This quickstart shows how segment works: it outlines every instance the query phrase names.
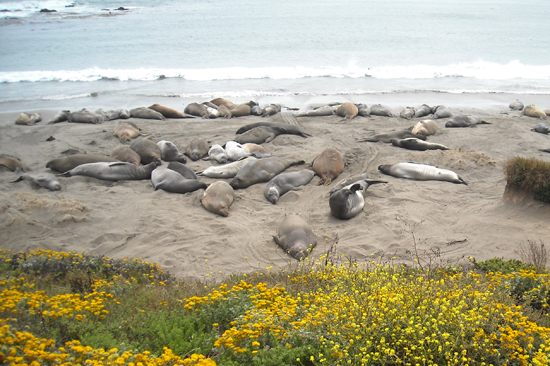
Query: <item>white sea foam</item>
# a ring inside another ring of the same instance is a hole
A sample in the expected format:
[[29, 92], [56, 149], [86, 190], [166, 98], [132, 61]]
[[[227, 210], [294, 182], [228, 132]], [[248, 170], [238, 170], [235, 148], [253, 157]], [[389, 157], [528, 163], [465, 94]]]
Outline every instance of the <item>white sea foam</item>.
[[0, 13], [0, 19], [5, 18], [21, 18], [28, 17], [38, 12], [43, 9], [55, 10], [59, 12], [73, 8], [67, 8], [67, 6], [72, 5], [74, 1], [58, 0], [44, 0], [40, 1], [22, 1], [0, 2], [0, 10], [7, 10]]

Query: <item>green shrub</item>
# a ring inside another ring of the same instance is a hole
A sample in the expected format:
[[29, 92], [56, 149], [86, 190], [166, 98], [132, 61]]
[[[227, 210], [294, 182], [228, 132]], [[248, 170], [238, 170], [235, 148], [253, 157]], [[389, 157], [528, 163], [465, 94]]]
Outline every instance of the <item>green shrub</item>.
[[507, 183], [516, 188], [534, 192], [534, 198], [546, 202], [550, 202], [550, 163], [537, 158], [526, 158], [517, 156], [509, 159], [504, 163], [504, 172], [506, 177]]

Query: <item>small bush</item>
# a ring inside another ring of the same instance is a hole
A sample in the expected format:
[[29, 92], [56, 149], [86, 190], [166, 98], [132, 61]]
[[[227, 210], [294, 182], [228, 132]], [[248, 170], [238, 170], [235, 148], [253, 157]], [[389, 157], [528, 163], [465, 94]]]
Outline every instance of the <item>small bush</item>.
[[508, 159], [504, 165], [504, 172], [506, 177], [507, 183], [516, 188], [534, 192], [534, 198], [541, 201], [550, 203], [550, 163], [547, 162], [540, 159], [519, 157], [519, 156]]
[[495, 257], [484, 261], [478, 262], [474, 259], [471, 259], [476, 267], [487, 273], [494, 272], [499, 272], [505, 274], [516, 272], [523, 270], [527, 271], [536, 269], [532, 264], [525, 263], [520, 260], [515, 259], [505, 260], [502, 258]]

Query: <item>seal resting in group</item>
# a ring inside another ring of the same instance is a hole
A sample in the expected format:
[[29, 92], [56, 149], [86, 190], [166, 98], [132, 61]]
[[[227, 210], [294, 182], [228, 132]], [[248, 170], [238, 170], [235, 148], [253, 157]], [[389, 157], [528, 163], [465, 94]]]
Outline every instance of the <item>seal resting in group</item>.
[[400, 147], [411, 150], [423, 151], [428, 150], [449, 150], [445, 145], [430, 142], [421, 140], [417, 138], [395, 139], [395, 138], [391, 140], [392, 145], [395, 146]]
[[155, 161], [143, 166], [137, 166], [131, 163], [123, 162], [105, 163], [107, 162], [89, 163], [80, 165], [62, 174], [64, 176], [78, 176], [76, 175], [91, 177], [103, 180], [111, 181], [128, 180], [143, 180], [150, 179], [152, 171], [160, 164], [160, 161]]
[[339, 151], [333, 148], [326, 148], [321, 154], [314, 158], [312, 162], [312, 168], [315, 172], [321, 179], [318, 185], [329, 185], [333, 179], [337, 178], [339, 174], [343, 172], [345, 166], [345, 162], [343, 157]]
[[315, 172], [309, 169], [303, 169], [303, 170], [292, 172], [284, 172], [277, 175], [270, 180], [266, 185], [264, 191], [264, 197], [273, 204], [277, 203], [280, 197], [292, 189], [292, 188], [308, 184], [314, 176]]
[[308, 223], [298, 215], [290, 214], [284, 218], [278, 229], [278, 234], [273, 237], [274, 241], [287, 253], [294, 258], [300, 261], [306, 258], [312, 250], [317, 244], [317, 239]]
[[197, 177], [193, 170], [188, 167], [184, 164], [176, 161], [173, 161], [168, 164], [167, 168], [176, 172], [183, 176], [184, 178], [191, 179], [197, 179]]
[[546, 124], [541, 122], [542, 123], [538, 123], [533, 129], [530, 130], [532, 131], [544, 134], [549, 134], [550, 130]]
[[206, 169], [196, 174], [204, 176], [211, 178], [231, 178], [235, 177], [240, 170], [249, 162], [257, 159], [256, 157], [250, 156], [240, 160], [226, 164], [218, 166], [211, 166]]
[[161, 159], [166, 162], [177, 161], [183, 163], [187, 162], [185, 155], [180, 152], [174, 143], [164, 140], [160, 140], [162, 141], [157, 142], [157, 146], [161, 149]]
[[158, 120], [165, 120], [165, 117], [160, 113], [155, 110], [145, 107], [139, 107], [130, 110], [130, 116], [133, 118], [145, 119]]
[[68, 120], [68, 115], [69, 117], [70, 111], [68, 110], [63, 110], [59, 112], [46, 124], [53, 124], [63, 122]]
[[432, 118], [436, 119], [445, 118], [449, 118], [453, 115], [452, 114], [451, 110], [447, 107], [443, 105], [439, 105], [432, 108], [432, 114], [433, 114]]
[[355, 118], [358, 114], [358, 109], [356, 105], [350, 102], [346, 102], [342, 104], [336, 109], [336, 114], [341, 117], [345, 119], [351, 119]]
[[217, 109], [219, 116], [219, 117], [229, 119], [233, 117], [230, 110], [224, 105], [222, 103]]
[[206, 106], [205, 105], [193, 102], [194, 103], [190, 103], [185, 107], [184, 112], [186, 114], [199, 117], [206, 119], [210, 119], [210, 115]]
[[422, 164], [411, 162], [404, 163], [400, 163], [388, 165], [380, 165], [378, 168], [382, 173], [396, 177], [418, 180], [433, 180], [446, 181], [458, 184], [467, 184], [458, 174], [450, 170], [437, 168], [429, 165]]
[[148, 108], [160, 113], [166, 118], [180, 119], [183, 118], [194, 118], [194, 116], [183, 113], [182, 112], [172, 108], [162, 105], [158, 104], [154, 104], [148, 107]]
[[370, 185], [382, 183], [388, 183], [384, 181], [366, 179], [367, 177], [360, 179], [331, 193], [329, 200], [329, 205], [332, 215], [340, 219], [349, 219], [355, 216], [360, 212], [361, 212], [364, 206], [364, 194]]
[[146, 138], [139, 137], [131, 142], [130, 148], [136, 152], [140, 157], [142, 164], [148, 164], [154, 161], [160, 161], [162, 157], [162, 153], [158, 145], [154, 142]]
[[370, 107], [370, 115], [383, 116], [389, 117], [393, 117], [393, 115], [389, 109], [379, 104], [375, 104]]
[[219, 215], [227, 217], [229, 214], [229, 209], [233, 202], [235, 194], [233, 189], [227, 182], [223, 181], [216, 181], [207, 188], [204, 193], [200, 200], [202, 205], [209, 211]]
[[141, 131], [138, 126], [131, 122], [124, 122], [119, 124], [115, 129], [113, 134], [121, 140], [124, 141], [129, 141], [140, 136], [145, 136]]
[[431, 107], [425, 104], [424, 104], [419, 107], [415, 109], [415, 113], [414, 117], [417, 118], [425, 117], [426, 116], [430, 114], [432, 109]]
[[[267, 117], [275, 114], [280, 112], [281, 110], [281, 106], [277, 104], [271, 104], [267, 106], [263, 108], [262, 109], [261, 117]], [[254, 107], [251, 107], [251, 114], [252, 112], [252, 108], [253, 108], [257, 106], [252, 106]]]
[[110, 156], [113, 158], [123, 162], [127, 162], [132, 163], [136, 165], [140, 165], [141, 161], [139, 154], [138, 154], [128, 146], [124, 145], [125, 146], [119, 146], [113, 149], [111, 152]]
[[214, 98], [216, 99], [212, 99], [210, 102], [218, 106], [223, 105], [228, 109], [230, 110], [234, 108], [236, 105], [233, 103], [223, 98]]
[[545, 112], [539, 108], [533, 105], [528, 105], [523, 109], [523, 113], [524, 115], [536, 118], [543, 119], [547, 119], [547, 116]]
[[178, 193], [183, 194], [206, 188], [206, 184], [195, 179], [187, 179], [179, 173], [166, 167], [158, 166], [152, 172], [150, 176], [152, 184], [155, 190], [161, 189], [170, 193]]
[[33, 125], [36, 123], [40, 122], [42, 119], [40, 114], [38, 113], [30, 113], [24, 112], [19, 115], [15, 121], [15, 124], [20, 125]]
[[517, 99], [509, 104], [509, 108], [512, 110], [517, 110], [522, 111], [524, 108], [524, 104], [518, 99]]
[[205, 160], [214, 160], [221, 164], [226, 164], [228, 160], [228, 156], [226, 151], [225, 150], [222, 146], [218, 144], [213, 144], [208, 151], [207, 156], [202, 159]]
[[60, 173], [64, 173], [75, 168], [80, 165], [84, 164], [102, 162], [118, 162], [120, 161], [107, 155], [91, 154], [75, 154], [67, 156], [54, 159], [47, 162], [46, 167], [52, 170], [56, 171]]
[[242, 168], [231, 181], [230, 184], [234, 189], [243, 189], [255, 184], [268, 181], [278, 174], [290, 167], [295, 165], [304, 164], [304, 160], [287, 160], [277, 157], [272, 157], [251, 161], [244, 166]]
[[251, 114], [251, 107], [247, 104], [241, 104], [237, 106], [230, 110], [231, 112], [232, 117], [238, 117], [247, 116]]
[[61, 184], [53, 174], [41, 172], [41, 173], [30, 172], [26, 172], [20, 168], [16, 169], [16, 173], [21, 174], [17, 178], [11, 181], [13, 183], [18, 182], [22, 180], [26, 180], [31, 182], [41, 187], [47, 188], [52, 191], [57, 191], [62, 189]]
[[236, 134], [242, 134], [254, 128], [262, 126], [269, 127], [273, 129], [277, 134], [291, 134], [300, 136], [306, 138], [312, 136], [304, 131], [299, 126], [282, 123], [264, 122], [258, 122], [243, 126], [237, 130]]
[[188, 156], [191, 160], [196, 161], [202, 158], [207, 155], [210, 147], [207, 141], [201, 138], [198, 138], [191, 141], [188, 145], [186, 149], [184, 154]]
[[378, 134], [356, 141], [359, 142], [378, 142], [391, 143], [391, 140], [395, 138], [401, 139], [404, 138], [409, 138], [411, 137], [426, 140], [426, 136], [418, 135], [420, 136], [414, 135], [411, 131], [407, 130], [400, 130], [398, 131], [394, 131], [386, 133]]
[[406, 107], [401, 111], [400, 116], [402, 118], [407, 119], [411, 119], [415, 116], [415, 112], [414, 108], [410, 107]]
[[445, 126], [446, 128], [461, 127], [473, 127], [479, 124], [490, 124], [476, 116], [466, 115], [460, 115], [454, 117], [450, 120], [446, 122]]
[[326, 116], [330, 116], [334, 114], [335, 113], [334, 109], [330, 106], [324, 106], [313, 110], [301, 113], [295, 114], [295, 117], [311, 117]]
[[4, 167], [9, 170], [14, 171], [18, 168], [23, 168], [23, 163], [18, 158], [3, 154], [0, 154], [0, 166]]
[[67, 121], [73, 123], [82, 123], [99, 124], [104, 122], [105, 118], [104, 116], [91, 111], [85, 108], [80, 111], [74, 112], [69, 113], [68, 118], [67, 116]]
[[411, 131], [414, 135], [419, 136], [424, 136], [426, 137], [434, 134], [436, 131], [438, 127], [436, 123], [432, 120], [423, 120], [421, 121], [420, 121], [413, 127]]

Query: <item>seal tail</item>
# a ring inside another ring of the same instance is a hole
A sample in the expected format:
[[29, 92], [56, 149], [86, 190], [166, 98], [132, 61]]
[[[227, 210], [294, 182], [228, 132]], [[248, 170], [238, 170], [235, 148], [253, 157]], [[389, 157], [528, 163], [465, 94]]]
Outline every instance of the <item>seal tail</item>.
[[458, 180], [460, 181], [454, 183], [467, 185], [469, 184], [465, 181], [459, 176], [458, 175]]
[[539, 151], [543, 152], [550, 153], [550, 149], [539, 149]]

